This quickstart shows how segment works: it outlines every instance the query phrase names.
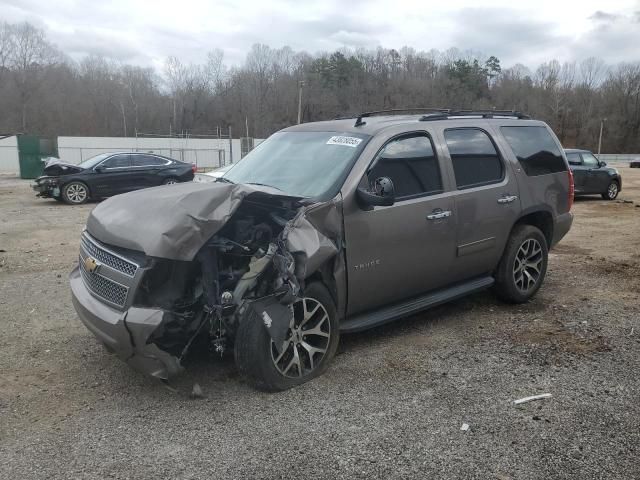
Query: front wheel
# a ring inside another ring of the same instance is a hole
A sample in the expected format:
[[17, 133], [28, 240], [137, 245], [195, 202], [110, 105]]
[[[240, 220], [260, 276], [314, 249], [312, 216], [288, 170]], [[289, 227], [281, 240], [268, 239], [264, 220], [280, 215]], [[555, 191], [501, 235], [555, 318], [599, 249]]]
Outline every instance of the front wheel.
[[79, 205], [85, 203], [89, 198], [89, 191], [87, 185], [82, 182], [76, 181], [69, 183], [63, 187], [62, 192], [62, 198], [65, 203], [75, 205]]
[[494, 290], [498, 297], [509, 303], [524, 303], [534, 296], [543, 282], [546, 272], [548, 260], [548, 248], [546, 239], [541, 231], [537, 227], [530, 225], [517, 225], [512, 231], [496, 273]]
[[617, 181], [613, 180], [608, 186], [606, 191], [602, 194], [602, 198], [606, 200], [613, 200], [618, 196], [619, 190], [619, 185]]
[[254, 314], [247, 315], [239, 326], [235, 343], [235, 357], [238, 368], [253, 386], [261, 390], [270, 391], [282, 391], [306, 382], [322, 374], [327, 368], [337, 349], [339, 338], [339, 331], [335, 305], [327, 289], [321, 283], [312, 283], [305, 289], [304, 296], [293, 304], [293, 316], [284, 343], [278, 347], [271, 338], [260, 317]]

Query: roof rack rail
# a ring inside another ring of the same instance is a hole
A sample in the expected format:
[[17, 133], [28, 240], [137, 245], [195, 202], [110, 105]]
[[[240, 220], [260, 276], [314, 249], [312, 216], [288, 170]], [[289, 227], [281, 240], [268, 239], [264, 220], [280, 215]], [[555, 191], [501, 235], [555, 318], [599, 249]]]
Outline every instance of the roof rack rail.
[[530, 119], [530, 116], [514, 110], [451, 110], [447, 111], [423, 116], [419, 121], [429, 121], [447, 119], [452, 117], [479, 116], [483, 118], [506, 117], [513, 117], [519, 119]]
[[[407, 108], [391, 109], [363, 112], [355, 115], [356, 119], [354, 126], [356, 127], [361, 126], [367, 124], [361, 119], [368, 117], [381, 114], [395, 114], [411, 112], [421, 113], [424, 112], [434, 112], [445, 113], [450, 111], [450, 109], [436, 108], [427, 107], [423, 108], [417, 108]], [[349, 118], [354, 118], [352, 117], [346, 117]]]

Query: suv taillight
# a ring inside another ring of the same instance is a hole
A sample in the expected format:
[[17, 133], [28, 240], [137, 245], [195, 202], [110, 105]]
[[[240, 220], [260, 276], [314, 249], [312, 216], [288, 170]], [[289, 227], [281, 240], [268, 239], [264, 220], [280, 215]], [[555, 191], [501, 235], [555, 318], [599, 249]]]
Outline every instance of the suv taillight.
[[574, 202], [575, 188], [574, 181], [574, 177], [573, 173], [571, 169], [568, 169], [569, 184], [568, 197], [568, 203], [569, 209], [570, 211], [572, 207]]
[[191, 167], [192, 171], [192, 173], [194, 173], [195, 174], [197, 170], [197, 167], [195, 163], [192, 163]]

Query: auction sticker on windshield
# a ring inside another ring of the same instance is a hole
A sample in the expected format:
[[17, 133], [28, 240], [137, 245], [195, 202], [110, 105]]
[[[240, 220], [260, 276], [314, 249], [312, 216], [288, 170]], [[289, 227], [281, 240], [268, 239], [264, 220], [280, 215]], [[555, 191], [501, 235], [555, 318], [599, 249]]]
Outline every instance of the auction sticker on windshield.
[[337, 145], [346, 146], [354, 148], [358, 146], [362, 141], [362, 139], [356, 137], [340, 136], [333, 136], [325, 143], [328, 145]]

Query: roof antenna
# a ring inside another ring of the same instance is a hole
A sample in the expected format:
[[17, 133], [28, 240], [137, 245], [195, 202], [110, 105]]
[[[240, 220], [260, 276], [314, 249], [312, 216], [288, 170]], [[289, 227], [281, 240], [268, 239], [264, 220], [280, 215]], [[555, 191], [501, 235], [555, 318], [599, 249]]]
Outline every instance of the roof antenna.
[[354, 127], [359, 127], [365, 125], [366, 125], [366, 121], [365, 123], [362, 119], [364, 115], [363, 116], [362, 114], [358, 116], [354, 125]]

